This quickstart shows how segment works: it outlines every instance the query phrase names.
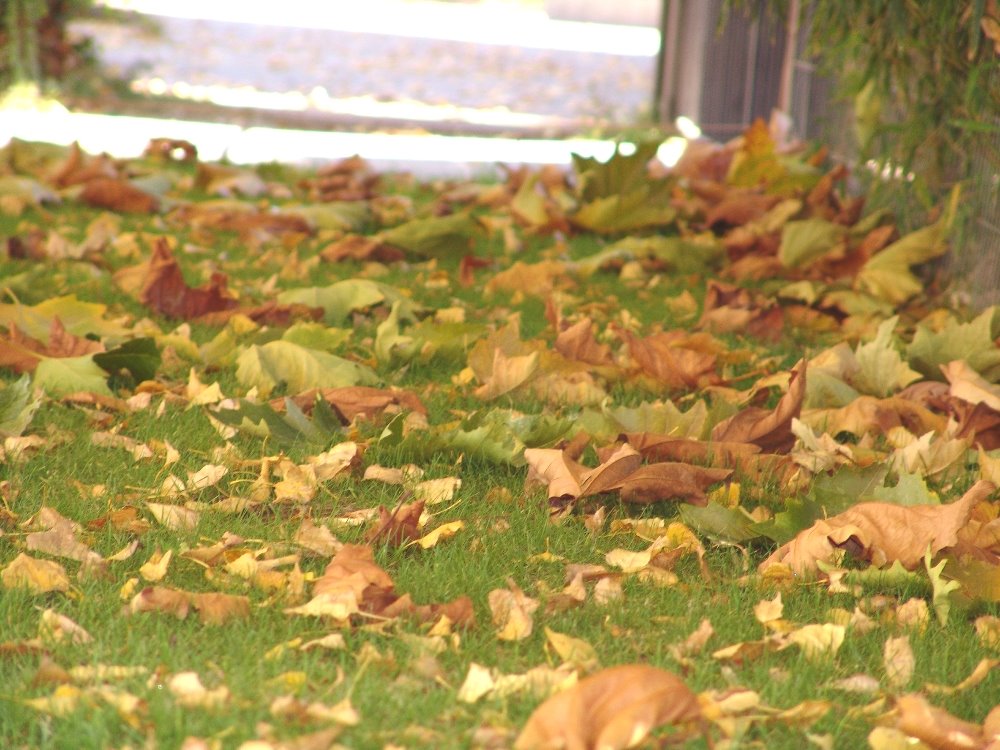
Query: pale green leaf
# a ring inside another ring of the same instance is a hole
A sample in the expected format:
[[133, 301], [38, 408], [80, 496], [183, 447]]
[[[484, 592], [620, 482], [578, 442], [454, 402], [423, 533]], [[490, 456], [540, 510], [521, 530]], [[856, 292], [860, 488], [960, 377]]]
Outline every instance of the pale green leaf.
[[370, 368], [325, 352], [306, 348], [290, 342], [278, 340], [259, 346], [254, 344], [238, 357], [236, 376], [241, 385], [248, 388], [255, 387], [265, 397], [281, 384], [291, 393], [297, 393], [313, 388], [327, 388], [357, 385], [372, 385], [378, 382], [378, 378]]
[[836, 248], [847, 232], [843, 226], [818, 218], [811, 218], [803, 220], [787, 222], [782, 229], [781, 240], [777, 256], [784, 267], [791, 268], [801, 268], [817, 260]]
[[965, 323], [950, 320], [942, 330], [935, 332], [924, 326], [918, 326], [906, 353], [911, 366], [929, 379], [944, 380], [940, 366], [955, 360], [963, 360], [989, 382], [997, 382], [1000, 378], [1000, 350], [993, 341], [1000, 333], [1000, 307], [994, 306], [984, 311], [971, 322]]
[[42, 389], [49, 395], [56, 398], [77, 392], [87, 392], [105, 395], [112, 395], [107, 385], [107, 373], [93, 361], [93, 354], [75, 357], [61, 358], [45, 358], [40, 361], [34, 373], [33, 386]]
[[21, 436], [30, 423], [41, 402], [32, 396], [31, 378], [25, 373], [18, 380], [8, 383], [0, 392], [0, 438]]
[[893, 342], [893, 333], [899, 318], [895, 315], [880, 324], [874, 341], [858, 345], [854, 353], [858, 368], [850, 377], [851, 384], [860, 392], [884, 398], [900, 390], [921, 377], [919, 373], [909, 367], [896, 349]]

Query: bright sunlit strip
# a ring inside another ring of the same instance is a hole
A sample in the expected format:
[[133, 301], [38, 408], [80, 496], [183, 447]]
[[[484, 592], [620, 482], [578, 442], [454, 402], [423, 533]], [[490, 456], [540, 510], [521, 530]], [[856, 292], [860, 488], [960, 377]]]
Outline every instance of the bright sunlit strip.
[[695, 140], [701, 137], [702, 132], [699, 126], [690, 118], [682, 115], [676, 118], [675, 124], [681, 135], [690, 140]]
[[556, 50], [594, 52], [641, 57], [655, 57], [661, 45], [657, 28], [557, 20], [551, 19], [541, 10], [513, 6], [483, 5], [415, 1], [404, 3], [378, 0], [208, 0], [103, 0], [100, 4], [113, 8], [178, 18], [332, 30]]
[[219, 106], [291, 112], [306, 112], [311, 111], [362, 118], [384, 119], [428, 123], [455, 121], [473, 124], [513, 128], [559, 126], [563, 122], [561, 118], [531, 113], [513, 112], [505, 108], [483, 109], [444, 104], [440, 105], [428, 104], [416, 101], [379, 101], [372, 97], [332, 98], [324, 87], [318, 86], [308, 93], [262, 91], [249, 86], [236, 87], [219, 85], [192, 84], [185, 82], [168, 83], [160, 78], [139, 78], [129, 86], [135, 93], [159, 96], [169, 95], [174, 98], [215, 104]]
[[657, 151], [657, 157], [666, 167], [674, 167], [680, 160], [686, 149], [688, 141], [682, 137], [674, 136], [667, 139], [660, 146]]
[[67, 145], [76, 139], [84, 150], [93, 153], [106, 153], [117, 158], [131, 158], [142, 153], [150, 139], [161, 137], [188, 140], [198, 148], [200, 158], [207, 160], [226, 158], [236, 163], [248, 164], [275, 161], [295, 163], [320, 163], [357, 154], [370, 161], [376, 169], [411, 171], [422, 177], [467, 175], [493, 173], [498, 163], [514, 165], [570, 164], [572, 152], [605, 160], [614, 153], [613, 142], [591, 139], [552, 140], [426, 135], [306, 131], [148, 118], [71, 113], [57, 106], [44, 110], [10, 110], [0, 113], [0, 146], [15, 138]]

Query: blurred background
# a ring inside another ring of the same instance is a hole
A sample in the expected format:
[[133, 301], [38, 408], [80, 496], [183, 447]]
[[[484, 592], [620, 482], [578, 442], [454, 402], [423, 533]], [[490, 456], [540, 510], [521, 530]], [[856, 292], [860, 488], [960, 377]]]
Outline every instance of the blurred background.
[[359, 153], [378, 169], [406, 169], [424, 176], [497, 174], [497, 164], [569, 164], [571, 153], [606, 158], [618, 143], [658, 140], [660, 162], [673, 164], [691, 139], [730, 140], [757, 118], [765, 119], [782, 148], [808, 138], [851, 166], [857, 190], [866, 192], [872, 209], [881, 202], [899, 213], [903, 226], [920, 223], [956, 184], [965, 190], [957, 245], [968, 249], [966, 264], [1000, 255], [1000, 9], [996, 0], [914, 3], [910, 0], [262, 0], [0, 0], [0, 145], [14, 138], [70, 143], [117, 156], [137, 155], [153, 136], [190, 140], [206, 160], [323, 162]]

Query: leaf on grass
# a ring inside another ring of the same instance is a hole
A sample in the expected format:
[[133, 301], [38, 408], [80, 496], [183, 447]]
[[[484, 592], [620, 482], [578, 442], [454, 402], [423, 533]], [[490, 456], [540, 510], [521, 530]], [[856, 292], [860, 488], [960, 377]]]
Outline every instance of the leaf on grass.
[[976, 505], [994, 491], [992, 483], [980, 480], [958, 500], [948, 505], [906, 507], [882, 503], [860, 503], [842, 513], [820, 520], [772, 553], [760, 566], [760, 571], [775, 563], [788, 564], [798, 575], [811, 576], [817, 572], [819, 562], [831, 562], [837, 550], [845, 549], [879, 569], [897, 561], [910, 571], [921, 564], [929, 545], [933, 555], [956, 544], [959, 530], [966, 524]]
[[910, 737], [916, 738], [934, 750], [967, 750], [971, 748], [983, 748], [985, 741], [982, 730], [979, 726], [960, 719], [944, 710], [929, 703], [923, 696], [916, 694], [908, 694], [897, 698], [895, 708], [895, 727]]
[[533, 620], [532, 615], [539, 605], [538, 600], [528, 597], [512, 580], [508, 580], [508, 589], [493, 589], [488, 596], [488, 601], [494, 625], [498, 628], [496, 635], [498, 639], [506, 641], [516, 641], [525, 639], [530, 636], [533, 629]]
[[16, 558], [0, 571], [0, 579], [6, 588], [27, 588], [32, 594], [42, 594], [54, 591], [65, 592], [69, 590], [69, 581], [64, 567], [57, 562], [33, 558], [21, 552]]
[[846, 630], [844, 626], [831, 623], [811, 624], [800, 627], [787, 634], [788, 641], [799, 646], [807, 659], [814, 660], [823, 659], [835, 656], [844, 642]]
[[87, 181], [79, 197], [80, 201], [94, 207], [112, 210], [124, 213], [155, 213], [159, 207], [159, 201], [155, 196], [140, 189], [124, 179], [105, 177], [98, 177]]
[[128, 371], [137, 383], [153, 379], [161, 361], [160, 355], [153, 338], [137, 338], [126, 342], [113, 349], [92, 355], [94, 362], [109, 374], [113, 375], [123, 369]]
[[933, 224], [917, 230], [906, 235], [871, 257], [857, 274], [854, 287], [868, 292], [895, 305], [899, 305], [922, 291], [923, 285], [912, 272], [913, 267], [938, 257], [947, 251], [947, 238], [956, 214], [960, 192], [958, 185], [952, 191], [941, 217]]
[[845, 228], [841, 225], [819, 218], [811, 218], [803, 220], [787, 222], [782, 228], [780, 245], [778, 251], [778, 257], [785, 268], [801, 268], [807, 266], [837, 248], [846, 234]]
[[216, 272], [207, 285], [196, 288], [188, 286], [166, 238], [161, 237], [156, 240], [150, 260], [141, 267], [141, 287], [138, 293], [139, 301], [154, 311], [167, 317], [189, 320], [214, 312], [231, 309], [238, 306], [238, 302], [228, 293], [226, 276]]
[[4, 388], [0, 389], [0, 439], [21, 436], [30, 424], [41, 403], [41, 399], [33, 397], [31, 386], [31, 378], [25, 373], [15, 381], [7, 383]]
[[897, 690], [906, 687], [912, 679], [915, 666], [915, 659], [907, 634], [897, 637], [891, 637], [886, 640], [883, 650], [883, 666], [887, 687], [893, 690]]
[[237, 379], [245, 388], [255, 387], [265, 397], [280, 385], [284, 385], [292, 394], [315, 388], [334, 388], [357, 385], [372, 385], [379, 379], [369, 367], [328, 353], [299, 346], [290, 342], [278, 340], [248, 347], [238, 358]]
[[112, 395], [107, 383], [107, 372], [95, 363], [93, 354], [77, 357], [56, 358], [44, 359], [38, 363], [34, 373], [33, 386], [42, 389], [49, 395], [56, 398], [79, 392], [87, 392], [110, 396]]
[[917, 326], [912, 340], [905, 353], [912, 367], [930, 379], [942, 380], [941, 367], [957, 360], [963, 360], [974, 371], [991, 383], [1000, 380], [1000, 350], [993, 341], [1000, 335], [1000, 307], [994, 306], [986, 309], [970, 322], [960, 323], [951, 318], [939, 331], [924, 325]]
[[795, 438], [792, 429], [792, 421], [800, 416], [802, 404], [806, 389], [806, 363], [803, 359], [792, 371], [787, 392], [781, 398], [773, 411], [757, 407], [749, 407], [726, 419], [715, 426], [712, 431], [712, 441], [729, 442], [743, 442], [756, 444], [766, 452], [786, 453], [794, 446]]
[[469, 213], [456, 213], [449, 216], [414, 219], [380, 233], [381, 239], [390, 245], [401, 248], [410, 253], [419, 257], [444, 258], [460, 258], [469, 252], [473, 239], [480, 231], [479, 225]]
[[623, 750], [637, 745], [653, 730], [665, 725], [681, 725], [701, 721], [702, 715], [697, 697], [681, 680], [670, 672], [645, 665], [632, 664], [604, 669], [550, 698], [535, 710], [515, 742], [515, 750], [555, 750], [559, 748], [600, 748], [604, 750]]
[[663, 332], [640, 338], [625, 329], [618, 333], [625, 342], [631, 355], [642, 372], [669, 387], [677, 389], [694, 389], [720, 383], [721, 379], [716, 371], [717, 360], [721, 349], [717, 342], [709, 335], [704, 333], [689, 334], [682, 331]]
[[707, 468], [684, 463], [664, 462], [639, 467], [620, 482], [621, 499], [626, 502], [648, 504], [665, 500], [681, 500], [696, 505], [703, 506], [707, 504], [705, 492], [711, 485], [727, 480], [732, 474], [731, 469]]
[[585, 640], [560, 633], [546, 627], [545, 632], [547, 647], [552, 649], [562, 661], [584, 672], [592, 671], [599, 666], [599, 659], [596, 651], [592, 645]]

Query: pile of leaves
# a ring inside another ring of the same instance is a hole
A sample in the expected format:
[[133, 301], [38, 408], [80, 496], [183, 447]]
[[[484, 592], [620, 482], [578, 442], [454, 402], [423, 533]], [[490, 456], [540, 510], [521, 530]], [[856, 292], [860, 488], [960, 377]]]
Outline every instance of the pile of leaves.
[[[956, 191], [922, 229], [900, 236], [891, 216], [846, 193], [847, 170], [820, 151], [781, 144], [760, 121], [730, 145], [692, 143], [676, 168], [662, 168], [654, 144], [623, 145], [608, 162], [576, 157], [571, 169], [509, 169], [503, 181], [419, 184], [404, 175], [376, 175], [358, 158], [309, 172], [273, 164], [253, 170], [200, 162], [191, 143], [158, 139], [140, 159], [124, 161], [16, 140], [0, 151], [0, 231], [5, 299], [0, 305], [0, 491], [0, 583], [11, 604], [0, 653], [4, 709], [0, 735], [15, 745], [40, 741], [31, 717], [41, 713], [68, 727], [101, 710], [135, 736], [216, 748], [227, 731], [251, 747], [396, 746], [632, 747], [648, 735], [721, 746], [775, 746], [775, 734], [828, 747], [848, 729], [875, 747], [1000, 748], [998, 677], [1000, 574], [1000, 309], [968, 314], [944, 305], [933, 275], [961, 197]], [[385, 728], [392, 718], [371, 713], [389, 691], [443, 701], [437, 721], [470, 727], [445, 739], [432, 722]], [[932, 635], [979, 659], [969, 674], [943, 660], [940, 681], [915, 685], [921, 644]], [[678, 614], [642, 602], [660, 596], [703, 599], [696, 629], [666, 636]], [[877, 639], [868, 672], [838, 673], [845, 646]], [[815, 674], [791, 689], [795, 705], [770, 705], [766, 690], [804, 670]], [[184, 637], [187, 653], [110, 641], [117, 628], [165, 644]], [[238, 687], [207, 653], [216, 648], [256, 676]], [[585, 638], [587, 616], [613, 645], [598, 649]], [[267, 645], [263, 656], [229, 644], [226, 633]], [[385, 637], [418, 654], [403, 669]], [[351, 703], [362, 682], [383, 697]], [[760, 630], [755, 637], [734, 635], [733, 618]], [[786, 619], [783, 599], [812, 602]], [[299, 663], [265, 680], [254, 670]]]

